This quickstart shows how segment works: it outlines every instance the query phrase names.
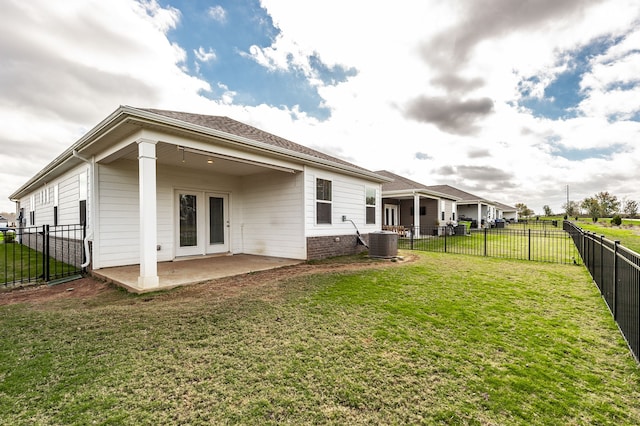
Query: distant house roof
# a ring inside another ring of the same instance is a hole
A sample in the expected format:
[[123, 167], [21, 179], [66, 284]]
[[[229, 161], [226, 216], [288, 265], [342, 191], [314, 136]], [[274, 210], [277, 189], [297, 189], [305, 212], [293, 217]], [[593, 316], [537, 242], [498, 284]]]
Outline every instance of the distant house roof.
[[487, 204], [496, 204], [493, 202], [485, 199], [481, 197], [476, 195], [459, 189], [448, 185], [433, 185], [428, 187], [433, 190], [452, 195], [459, 198], [461, 203], [477, 203], [479, 202]]
[[514, 207], [504, 204], [498, 202], [494, 202], [494, 204], [496, 207], [504, 212], [514, 212], [518, 210]]
[[453, 194], [443, 192], [433, 188], [386, 170], [381, 170], [374, 173], [391, 179], [391, 181], [383, 183], [382, 188], [384, 198], [385, 194], [394, 194], [403, 193], [410, 194], [413, 190], [427, 195], [459, 201], [459, 197]]

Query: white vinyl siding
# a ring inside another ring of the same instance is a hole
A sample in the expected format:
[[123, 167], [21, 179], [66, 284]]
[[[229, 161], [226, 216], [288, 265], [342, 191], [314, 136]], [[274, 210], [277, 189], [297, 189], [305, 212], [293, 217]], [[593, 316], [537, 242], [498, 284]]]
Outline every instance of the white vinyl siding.
[[[37, 190], [22, 198], [20, 202], [21, 208], [25, 209], [26, 226], [54, 225], [54, 206], [58, 206], [58, 225], [70, 225], [79, 223], [79, 196], [80, 192], [79, 185], [80, 180], [79, 175], [85, 173], [85, 182], [88, 182], [88, 169], [87, 165], [81, 165], [55, 179], [44, 187]], [[33, 211], [35, 216], [35, 224], [30, 223], [30, 212]], [[87, 208], [89, 211], [89, 202], [87, 202]]]
[[99, 166], [99, 182], [100, 187], [99, 200], [99, 216], [100, 228], [94, 243], [100, 245], [94, 249], [94, 267], [98, 268], [139, 263], [139, 219], [138, 178], [137, 163], [124, 161]]
[[241, 227], [244, 238], [243, 243], [244, 253], [301, 259], [306, 259], [306, 242], [304, 236], [303, 187], [303, 178], [301, 173], [295, 174], [286, 174], [279, 171], [244, 177], [242, 195], [243, 203]]
[[[382, 228], [377, 224], [366, 224], [366, 188], [376, 188], [376, 217], [381, 214], [379, 209], [381, 204], [380, 196], [381, 190], [381, 185], [375, 182], [309, 167], [306, 168], [305, 175], [305, 223], [307, 237], [355, 234], [354, 223], [361, 234], [378, 231]], [[316, 200], [316, 178], [326, 179], [332, 181], [332, 225], [319, 225], [315, 224]], [[342, 221], [342, 216], [346, 216], [347, 221]]]

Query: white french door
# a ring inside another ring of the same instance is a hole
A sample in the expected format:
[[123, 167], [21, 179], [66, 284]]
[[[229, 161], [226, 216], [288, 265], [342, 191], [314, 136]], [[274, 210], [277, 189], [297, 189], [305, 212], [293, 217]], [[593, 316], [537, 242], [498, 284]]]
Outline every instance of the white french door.
[[391, 204], [385, 204], [384, 207], [385, 214], [384, 217], [384, 225], [391, 226], [399, 226], [399, 206]]
[[208, 192], [177, 190], [176, 195], [176, 216], [177, 220], [176, 227], [177, 235], [176, 256], [198, 255], [229, 252], [229, 207], [228, 194]]
[[224, 253], [229, 251], [229, 230], [230, 228], [228, 210], [228, 194], [220, 193], [205, 193], [207, 205], [206, 212], [207, 210], [206, 232], [207, 236], [206, 241], [206, 254], [217, 253]]

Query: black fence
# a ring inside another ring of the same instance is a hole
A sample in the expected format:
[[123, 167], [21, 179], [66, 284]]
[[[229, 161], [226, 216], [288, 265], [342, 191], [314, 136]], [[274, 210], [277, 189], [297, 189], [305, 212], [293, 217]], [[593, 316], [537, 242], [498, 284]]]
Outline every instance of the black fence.
[[84, 238], [86, 233], [84, 225], [63, 225], [53, 226], [45, 225], [36, 227], [28, 227], [13, 229], [3, 229], [0, 247], [0, 284], [6, 287], [43, 282], [49, 283], [53, 281], [77, 275], [85, 271], [83, 267], [85, 260]]
[[570, 222], [565, 221], [562, 226], [571, 236], [582, 257], [584, 263], [601, 293], [630, 348], [636, 360], [640, 362], [640, 258], [639, 254], [620, 245], [619, 241], [612, 241], [603, 236], [583, 230]]
[[441, 227], [421, 228], [421, 236], [413, 238], [413, 232], [409, 232], [408, 237], [399, 237], [398, 242], [398, 248], [406, 249], [472, 255], [556, 263], [579, 264], [580, 256], [569, 234], [561, 229], [545, 226], [526, 228], [522, 225], [506, 224], [505, 227], [486, 228], [478, 230], [468, 229], [461, 225], [454, 227], [449, 226]]

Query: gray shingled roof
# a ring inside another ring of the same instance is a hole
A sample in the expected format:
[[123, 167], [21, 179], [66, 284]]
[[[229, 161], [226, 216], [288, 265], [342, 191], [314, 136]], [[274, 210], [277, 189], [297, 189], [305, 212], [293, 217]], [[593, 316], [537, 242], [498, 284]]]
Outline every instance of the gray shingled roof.
[[255, 141], [286, 149], [294, 152], [303, 154], [356, 168], [364, 171], [368, 170], [343, 160], [323, 153], [267, 132], [225, 116], [215, 116], [174, 111], [142, 108], [135, 108], [137, 109], [203, 127], [216, 130]]
[[383, 183], [382, 190], [385, 191], [400, 191], [404, 190], [425, 189], [429, 188], [425, 185], [393, 173], [386, 170], [381, 170], [379, 171], [375, 171], [376, 174], [387, 177], [394, 180], [390, 182]]
[[488, 203], [493, 203], [478, 196], [456, 188], [449, 185], [425, 185], [402, 176], [393, 173], [386, 170], [381, 170], [374, 173], [393, 179], [392, 182], [383, 183], [383, 191], [423, 190], [435, 193], [438, 193], [450, 196], [463, 202], [466, 201], [476, 201], [481, 200]]
[[493, 203], [481, 197], [462, 190], [456, 188], [449, 185], [433, 185], [428, 187], [429, 189], [451, 195], [455, 196], [463, 201], [476, 201], [481, 200], [492, 204]]
[[517, 209], [515, 207], [511, 206], [498, 202], [494, 202], [495, 206], [501, 210], [504, 211], [517, 211]]

